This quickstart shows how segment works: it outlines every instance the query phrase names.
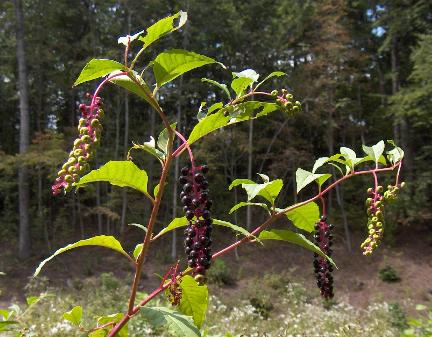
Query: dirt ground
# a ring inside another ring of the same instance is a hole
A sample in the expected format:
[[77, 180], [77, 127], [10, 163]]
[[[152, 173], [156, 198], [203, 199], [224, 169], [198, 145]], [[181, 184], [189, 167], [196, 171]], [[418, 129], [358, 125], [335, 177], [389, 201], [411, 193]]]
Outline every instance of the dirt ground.
[[[430, 229], [408, 227], [398, 234], [392, 247], [384, 244], [370, 257], [363, 256], [359, 247], [361, 242], [361, 234], [353, 235], [353, 250], [350, 254], [342, 243], [343, 239], [342, 235], [336, 235], [333, 257], [339, 269], [334, 272], [336, 300], [347, 302], [356, 307], [364, 307], [375, 301], [400, 302], [410, 299], [414, 304], [432, 302], [432, 234]], [[236, 259], [234, 252], [224, 257], [237, 281], [235, 285], [217, 290], [228, 296], [240, 293], [246, 284], [268, 273], [281, 272], [288, 275], [286, 280], [304, 284], [306, 288], [315, 291], [315, 281], [312, 264], [312, 253], [306, 250], [286, 243], [276, 242], [266, 242], [264, 246], [250, 244], [237, 250], [240, 258]], [[71, 286], [72, 280], [97, 275], [102, 272], [112, 271], [118, 277], [130, 283], [132, 270], [122, 256], [103, 248], [85, 247], [55, 258], [47, 265], [40, 275], [48, 277], [52, 286], [65, 287]], [[0, 270], [7, 274], [0, 277], [0, 306], [5, 305], [13, 300], [23, 300], [23, 289], [40, 261], [46, 256], [38, 253], [25, 262], [20, 262], [5, 250], [0, 257]], [[170, 263], [163, 258], [169, 247], [168, 241], [159, 243], [145, 267], [145, 275], [141, 286], [143, 290], [149, 291], [158, 285], [158, 278], [152, 274], [166, 271]], [[397, 272], [401, 280], [394, 283], [385, 283], [378, 278], [378, 271], [386, 265], [392, 266]]]

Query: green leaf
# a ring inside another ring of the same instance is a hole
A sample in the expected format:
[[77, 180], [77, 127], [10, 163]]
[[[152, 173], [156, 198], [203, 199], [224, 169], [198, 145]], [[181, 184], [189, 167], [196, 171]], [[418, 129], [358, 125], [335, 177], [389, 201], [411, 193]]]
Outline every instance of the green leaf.
[[11, 314], [8, 310], [4, 309], [0, 309], [0, 314], [3, 318], [3, 320], [8, 320]]
[[215, 59], [189, 51], [178, 49], [173, 49], [160, 53], [153, 62], [153, 71], [158, 87], [160, 87], [187, 72], [199, 67], [209, 64], [216, 63]]
[[142, 251], [143, 247], [143, 243], [139, 243], [141, 244], [137, 244], [133, 252], [133, 257], [134, 255], [135, 260], [137, 260]]
[[105, 337], [108, 333], [108, 331], [104, 329], [100, 329], [93, 331], [89, 333], [88, 337]]
[[296, 172], [296, 177], [297, 193], [305, 187], [311, 183], [317, 180], [317, 183], [321, 186], [327, 179], [331, 177], [331, 175], [329, 174], [315, 174], [311, 172], [298, 168]]
[[147, 191], [148, 177], [146, 171], [140, 169], [131, 161], [110, 161], [98, 169], [92, 171], [81, 178], [79, 182], [74, 185], [80, 187], [88, 183], [104, 181], [116, 186], [125, 187], [129, 187], [139, 191], [151, 198]]
[[315, 162], [312, 171], [312, 173], [315, 173], [318, 168], [319, 168], [329, 161], [329, 157], [319, 157]]
[[243, 234], [245, 236], [251, 236], [255, 238], [252, 234], [242, 227], [235, 225], [229, 222], [217, 219], [213, 219], [213, 224], [216, 225], [230, 228], [231, 229], [236, 232]]
[[251, 69], [246, 69], [240, 72], [233, 72], [233, 76], [235, 77], [242, 78], [247, 78], [252, 80], [252, 82], [257, 82], [259, 77], [259, 75], [255, 70]]
[[63, 318], [71, 323], [76, 326], [79, 326], [81, 323], [83, 312], [82, 307], [80, 306], [75, 306], [75, 307], [70, 310], [71, 311], [66, 312], [63, 314]]
[[142, 307], [141, 312], [147, 321], [155, 328], [165, 327], [169, 332], [178, 337], [201, 337], [199, 329], [195, 326], [191, 317], [180, 313], [176, 311], [169, 309], [165, 307]]
[[249, 179], [236, 179], [230, 184], [229, 189], [230, 190], [234, 187], [244, 184], [255, 184], [255, 182]]
[[116, 61], [111, 60], [107, 59], [93, 59], [88, 62], [81, 72], [74, 84], [76, 86], [82, 83], [95, 79], [102, 77], [109, 74], [114, 71], [119, 70], [125, 70], [124, 65]]
[[12, 321], [6, 320], [8, 321], [0, 321], [0, 331], [9, 331], [9, 328], [11, 325], [15, 325], [20, 323], [16, 321]]
[[[135, 72], [133, 72], [133, 75], [136, 80], [132, 80], [128, 75], [122, 75], [112, 78], [110, 82], [121, 87], [134, 94], [142, 98], [154, 107], [154, 103], [151, 98], [152, 97], [152, 93], [150, 89], [144, 80]], [[113, 72], [110, 76], [115, 74], [118, 72]]]
[[[115, 313], [117, 314], [113, 314], [99, 317], [97, 321], [97, 325], [100, 326], [113, 322], [118, 323], [122, 319], [124, 315], [121, 313]], [[119, 330], [118, 335], [120, 337], [128, 337], [128, 324], [126, 324]], [[109, 330], [105, 329], [103, 329], [107, 331]]]
[[222, 102], [218, 102], [213, 104], [209, 107], [207, 114], [210, 114], [217, 110], [221, 109], [223, 107], [223, 103]]
[[340, 150], [341, 155], [345, 158], [347, 165], [346, 163], [347, 169], [347, 175], [350, 171], [352, 172], [354, 171], [354, 167], [360, 162], [361, 158], [357, 158], [356, 152], [351, 149], [346, 147], [341, 147]]
[[223, 111], [219, 111], [215, 113], [207, 116], [201, 120], [199, 122], [193, 129], [189, 137], [188, 141], [189, 145], [190, 145], [199, 139], [215, 130], [227, 125], [230, 119], [230, 116], [225, 116]]
[[[144, 42], [144, 50], [153, 43], [165, 35], [179, 29], [186, 23], [187, 19], [187, 12], [180, 11], [176, 14], [162, 19], [146, 29], [147, 34], [144, 36], [139, 38], [139, 40]], [[179, 19], [178, 23], [174, 25], [174, 20], [178, 18]]]
[[32, 306], [31, 305], [36, 303], [41, 299], [37, 296], [30, 296], [26, 298], [26, 302], [28, 306]]
[[285, 75], [287, 74], [281, 71], [275, 71], [271, 73], [259, 83], [257, 85], [254, 90], [255, 90], [260, 86], [270, 79], [274, 77], [280, 77]]
[[261, 207], [265, 209], [269, 212], [269, 208], [268, 208], [267, 204], [263, 203], [243, 202], [241, 202], [237, 204], [230, 209], [229, 214], [230, 214], [238, 210], [239, 208], [247, 206], [257, 206]]
[[99, 235], [101, 236], [97, 236], [87, 239], [78, 241], [78, 242], [71, 244], [59, 249], [52, 255], [40, 263], [33, 276], [35, 277], [38, 275], [45, 264], [56, 256], [67, 251], [78, 247], [87, 246], [99, 246], [109, 248], [114, 250], [122, 254], [130, 259], [130, 257], [124, 250], [121, 245], [119, 241], [112, 236]]
[[192, 317], [195, 325], [200, 329], [205, 319], [207, 309], [208, 305], [208, 290], [207, 285], [200, 285], [196, 282], [192, 276], [188, 275], [181, 278], [180, 286], [182, 291], [182, 296], [178, 308], [180, 312], [184, 314]]
[[154, 197], [156, 198], [156, 197], [159, 192], [160, 186], [159, 182], [154, 188], [153, 193]]
[[131, 150], [142, 150], [147, 152], [154, 156], [159, 160], [162, 161], [165, 159], [165, 155], [163, 152], [156, 148], [156, 144], [155, 140], [151, 135], [150, 140], [151, 141], [146, 142], [143, 144], [133, 143], [133, 145], [130, 149], [128, 155], [129, 159]]
[[188, 221], [185, 216], [180, 218], [176, 218], [172, 220], [168, 226], [164, 228], [159, 232], [157, 236], [160, 236], [168, 232], [177, 228], [185, 226], [188, 224]]
[[258, 237], [259, 239], [264, 240], [275, 240], [286, 241], [303, 247], [311, 251], [316, 253], [325, 258], [332, 264], [336, 266], [333, 260], [321, 251], [321, 249], [307, 239], [304, 235], [293, 232], [289, 230], [281, 230], [273, 229], [268, 231], [262, 231]]
[[237, 97], [241, 96], [246, 88], [255, 82], [251, 79], [246, 77], [239, 77], [232, 80], [231, 87], [234, 91], [235, 92]]
[[227, 95], [229, 99], [231, 99], [231, 95], [228, 88], [226, 84], [223, 84], [213, 80], [206, 78], [202, 78], [201, 81], [204, 82], [209, 83], [219, 88], [224, 91]]
[[314, 226], [316, 222], [320, 217], [320, 213], [318, 205], [314, 202], [310, 202], [306, 204], [291, 211], [286, 214], [287, 218], [292, 221], [292, 222], [296, 227], [304, 230], [310, 232], [314, 231]]
[[[157, 145], [162, 152], [166, 155], [168, 152], [168, 146], [169, 136], [168, 131], [165, 127], [158, 136]], [[170, 125], [172, 129], [175, 129], [177, 124], [176, 122]]]
[[399, 162], [403, 159], [404, 155], [404, 151], [393, 142], [395, 141], [389, 140], [387, 142], [395, 147], [392, 150], [388, 151], [387, 152], [387, 157], [390, 163], [394, 164], [393, 165]]
[[384, 141], [381, 140], [381, 141], [371, 147], [369, 147], [365, 145], [363, 145], [363, 150], [377, 165], [382, 155], [384, 151], [385, 146]]

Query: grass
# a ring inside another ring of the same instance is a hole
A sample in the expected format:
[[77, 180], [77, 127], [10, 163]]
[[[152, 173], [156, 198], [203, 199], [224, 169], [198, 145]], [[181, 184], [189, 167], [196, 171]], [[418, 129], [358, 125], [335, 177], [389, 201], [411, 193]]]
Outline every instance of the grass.
[[[204, 328], [207, 337], [226, 336], [257, 336], [312, 337], [368, 337], [372, 336], [383, 337], [394, 337], [400, 335], [400, 329], [394, 322], [394, 307], [384, 302], [373, 304], [364, 309], [359, 309], [342, 302], [323, 305], [321, 299], [307, 291], [299, 284], [288, 281], [285, 274], [267, 276], [254, 280], [239, 293], [222, 296], [219, 287], [212, 287], [207, 318]], [[22, 325], [26, 330], [26, 337], [64, 337], [87, 336], [83, 331], [79, 331], [62, 319], [62, 314], [76, 305], [81, 305], [84, 309], [84, 327], [91, 328], [95, 326], [96, 316], [124, 312], [129, 291], [128, 286], [123, 286], [120, 281], [110, 274], [103, 274], [98, 277], [92, 277], [80, 282], [71, 282], [67, 289], [43, 289], [46, 285], [28, 285], [27, 290], [33, 292], [44, 290], [56, 295], [45, 299], [36, 305], [22, 317]], [[129, 323], [129, 336], [168, 336], [162, 331], [155, 331], [138, 317]], [[168, 305], [163, 299], [156, 305]], [[402, 315], [399, 307], [398, 316]]]

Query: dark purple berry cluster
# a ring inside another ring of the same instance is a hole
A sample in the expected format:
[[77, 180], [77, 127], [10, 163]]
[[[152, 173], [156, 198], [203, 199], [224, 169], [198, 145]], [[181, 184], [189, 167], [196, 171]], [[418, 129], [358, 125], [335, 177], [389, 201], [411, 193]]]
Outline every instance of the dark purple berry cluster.
[[179, 181], [182, 186], [181, 201], [184, 206], [185, 215], [189, 222], [185, 232], [185, 251], [188, 257], [188, 264], [193, 270], [194, 279], [200, 284], [204, 284], [206, 280], [205, 275], [206, 269], [210, 268], [211, 255], [211, 242], [212, 222], [210, 209], [213, 202], [209, 199], [208, 182], [205, 176], [209, 168], [205, 165], [193, 168], [187, 167], [182, 168]]
[[101, 135], [102, 127], [100, 120], [104, 115], [104, 112], [102, 108], [102, 102], [99, 97], [95, 97], [93, 105], [80, 104], [79, 109], [82, 113], [82, 117], [79, 122], [78, 129], [80, 135], [74, 142], [74, 146], [67, 161], [58, 173], [55, 183], [52, 187], [52, 192], [55, 196], [60, 193], [62, 189], [66, 192], [69, 192], [72, 188], [73, 184], [78, 182], [81, 176], [89, 170], [88, 162], [94, 155], [95, 151], [95, 147], [99, 144]]
[[[332, 275], [333, 267], [329, 261], [325, 258], [315, 253], [314, 254], [314, 269], [317, 280], [317, 284], [321, 291], [321, 296], [326, 299], [330, 299], [334, 297], [333, 288], [333, 277]], [[332, 224], [328, 224], [326, 216], [322, 216], [320, 220], [316, 223], [315, 228], [315, 232], [314, 237], [316, 245], [328, 256], [332, 256], [332, 248], [331, 250], [333, 236], [331, 232], [334, 227]]]

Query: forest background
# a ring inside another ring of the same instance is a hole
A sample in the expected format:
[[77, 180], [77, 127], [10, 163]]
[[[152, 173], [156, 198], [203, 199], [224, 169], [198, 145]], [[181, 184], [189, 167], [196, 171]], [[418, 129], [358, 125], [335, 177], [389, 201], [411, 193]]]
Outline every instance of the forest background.
[[[246, 209], [229, 216], [227, 210], [243, 197], [240, 191], [229, 192], [227, 187], [234, 178], [255, 178], [255, 172], [282, 178], [285, 183], [280, 198], [287, 204], [308, 196], [311, 189], [296, 195], [295, 172], [298, 167], [309, 169], [314, 159], [334, 153], [343, 145], [361, 151], [361, 143], [371, 145], [382, 139], [392, 139], [405, 150], [403, 178], [408, 187], [388, 215], [384, 246], [387, 255], [410, 242], [416, 256], [428, 255], [421, 251], [432, 244], [431, 208], [432, 162], [432, 3], [426, 0], [366, 1], [331, 0], [313, 1], [278, 0], [219, 1], [113, 0], [34, 0], [0, 2], [0, 241], [2, 246], [0, 268], [9, 277], [19, 277], [17, 291], [25, 284], [37, 262], [65, 244], [100, 233], [114, 235], [128, 242], [140, 236], [139, 230], [127, 224], [143, 222], [150, 212], [137, 194], [100, 183], [66, 196], [52, 197], [51, 186], [74, 138], [79, 117], [78, 105], [86, 100], [85, 93], [94, 91], [96, 82], [73, 88], [72, 84], [87, 61], [93, 58], [123, 59], [122, 50], [117, 43], [117, 37], [142, 30], [158, 19], [182, 9], [188, 12], [189, 21], [180, 34], [167, 36], [146, 58], [150, 61], [161, 49], [180, 47], [212, 57], [238, 71], [251, 68], [264, 75], [278, 69], [288, 74], [275, 87], [288, 87], [302, 103], [303, 111], [291, 119], [277, 114], [271, 118], [246, 123], [234, 129], [226, 128], [196, 145], [197, 158], [211, 166], [211, 190], [215, 204], [214, 216], [250, 229], [261, 216], [258, 210]], [[124, 160], [132, 142], [143, 143], [160, 132], [160, 124], [150, 108], [132, 96], [111, 87], [106, 90], [103, 97], [106, 113], [102, 143], [92, 167], [96, 168], [111, 159]], [[222, 82], [230, 79], [230, 73], [223, 74], [209, 66], [175, 81], [173, 85], [160, 91], [160, 99], [171, 120], [186, 134], [192, 129], [201, 101], [218, 102], [222, 93], [198, 79], [204, 77]], [[369, 180], [359, 179], [338, 188], [329, 200], [330, 219], [336, 224], [339, 254], [352, 262], [359, 252], [358, 242], [366, 234], [364, 202]], [[160, 228], [181, 213], [175, 179], [178, 170], [172, 172], [161, 209]], [[167, 263], [183, 257], [182, 240], [174, 233], [162, 240], [156, 257]], [[109, 270], [99, 261], [84, 263], [61, 276], [62, 281], [95, 269]], [[133, 160], [147, 169], [150, 187], [157, 184], [156, 163], [134, 152]], [[17, 294], [6, 286], [3, 294], [6, 300]], [[287, 271], [291, 266], [289, 253], [285, 262]], [[229, 241], [226, 237], [221, 231], [220, 242]], [[183, 158], [176, 164], [178, 169], [185, 163]], [[24, 82], [19, 84], [19, 71]], [[235, 256], [241, 259], [242, 250]]]

